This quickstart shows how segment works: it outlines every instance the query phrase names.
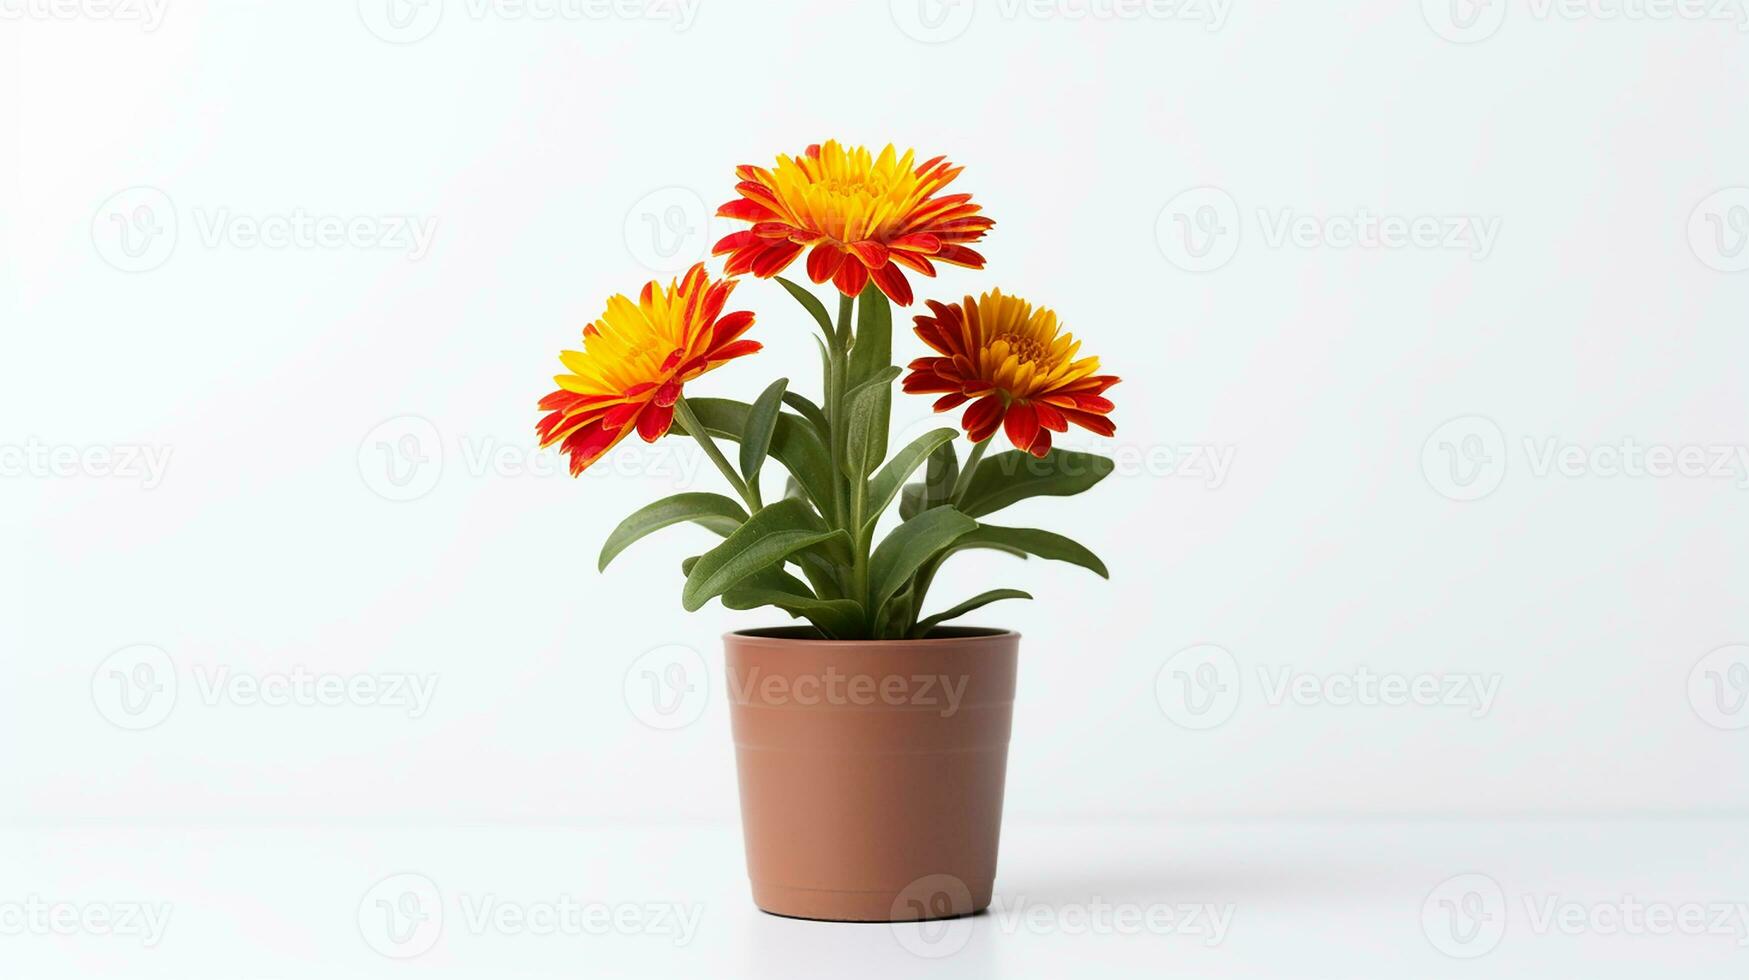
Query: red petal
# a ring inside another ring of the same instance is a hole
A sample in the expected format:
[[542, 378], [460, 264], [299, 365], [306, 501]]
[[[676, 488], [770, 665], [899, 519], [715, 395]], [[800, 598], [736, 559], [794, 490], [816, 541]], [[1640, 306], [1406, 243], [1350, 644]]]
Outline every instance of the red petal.
[[1055, 407], [1043, 401], [1033, 403], [1038, 415], [1040, 424], [1044, 429], [1057, 432], [1066, 432], [1068, 424], [1066, 416]]
[[1101, 436], [1110, 437], [1115, 436], [1116, 426], [1108, 417], [1071, 409], [1064, 409], [1063, 413], [1068, 420]]
[[724, 204], [718, 209], [717, 216], [727, 218], [756, 222], [773, 220], [779, 217], [768, 208], [756, 202], [745, 199], [737, 199]]
[[752, 326], [755, 315], [750, 311], [738, 311], [726, 315], [717, 320], [713, 331], [711, 343], [713, 347], [720, 346], [737, 338]]
[[1011, 405], [1005, 419], [1005, 426], [1008, 437], [1015, 447], [1023, 451], [1030, 451], [1037, 438], [1040, 428], [1036, 410], [1030, 402], [1020, 401]]
[[898, 306], [909, 306], [913, 301], [913, 294], [910, 286], [902, 271], [894, 263], [888, 263], [872, 271], [871, 276], [883, 293]]
[[962, 420], [962, 424], [974, 442], [981, 442], [991, 437], [1002, 423], [1004, 411], [1002, 396], [991, 394], [974, 403], [967, 411]]
[[754, 275], [760, 278], [769, 278], [784, 270], [802, 250], [802, 246], [784, 241], [759, 254], [753, 261], [751, 269]]
[[651, 403], [639, 414], [637, 427], [640, 436], [648, 443], [654, 443], [668, 433], [674, 415], [674, 409], [672, 404], [666, 406], [656, 403]]
[[843, 295], [858, 296], [868, 281], [868, 269], [858, 261], [847, 261], [842, 264], [833, 280], [835, 285]]
[[969, 396], [959, 392], [956, 392], [945, 396], [935, 402], [933, 408], [937, 413], [950, 411], [969, 401]]
[[886, 246], [876, 241], [866, 240], [852, 243], [847, 246], [870, 270], [878, 270], [888, 264], [889, 252]]
[[753, 354], [763, 349], [759, 342], [748, 340], [740, 340], [709, 352], [707, 356], [710, 365], [713, 366], [732, 359]]
[[934, 253], [934, 260], [969, 268], [980, 269], [984, 267], [985, 260], [979, 253], [959, 245], [943, 244], [938, 252]]
[[903, 236], [890, 243], [890, 249], [901, 251], [933, 254], [941, 248], [942, 243], [935, 235], [926, 233], [918, 233]]
[[835, 275], [846, 258], [845, 253], [835, 244], [828, 242], [821, 242], [813, 247], [809, 254], [807, 262], [807, 270], [811, 280], [816, 284], [825, 282]]
[[672, 380], [663, 384], [658, 390], [653, 400], [653, 404], [662, 408], [671, 408], [679, 399], [682, 393], [682, 386]]

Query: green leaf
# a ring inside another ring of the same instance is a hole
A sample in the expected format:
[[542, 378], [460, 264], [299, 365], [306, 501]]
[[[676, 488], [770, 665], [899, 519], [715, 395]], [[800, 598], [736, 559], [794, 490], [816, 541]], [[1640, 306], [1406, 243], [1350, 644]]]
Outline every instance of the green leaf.
[[855, 387], [847, 397], [847, 413], [845, 475], [854, 480], [864, 480], [885, 458], [890, 425], [891, 384], [901, 371], [895, 367], [889, 367]]
[[927, 498], [927, 487], [922, 484], [912, 484], [906, 486], [901, 494], [900, 513], [901, 518], [907, 521], [929, 509]]
[[829, 339], [833, 334], [833, 326], [831, 318], [823, 303], [808, 289], [783, 277], [774, 277], [813, 317]]
[[1104, 578], [1111, 578], [1106, 565], [1091, 550], [1067, 537], [1044, 530], [980, 525], [977, 529], [958, 539], [953, 546], [954, 551], [978, 548], [992, 548], [1012, 553], [1017, 552], [1051, 560], [1067, 562], [1090, 570]]
[[630, 545], [656, 531], [675, 524], [692, 521], [724, 537], [729, 536], [749, 518], [740, 504], [726, 497], [710, 493], [685, 493], [663, 499], [642, 508], [627, 518], [609, 535], [600, 555], [598, 566], [602, 571]]
[[786, 391], [783, 396], [783, 402], [809, 421], [823, 440], [830, 438], [830, 424], [822, 409], [806, 397], [794, 392]]
[[940, 428], [925, 434], [897, 453], [877, 474], [870, 484], [867, 522], [877, 521], [902, 490], [905, 481], [927, 460], [934, 467], [934, 454], [943, 447], [948, 447], [951, 459], [951, 444], [957, 436], [957, 430], [950, 428]]
[[1055, 449], [1041, 460], [1023, 452], [1009, 452], [985, 459], [977, 470], [959, 507], [969, 516], [978, 517], [993, 513], [1024, 499], [1040, 496], [1068, 496], [1086, 491], [1111, 474], [1115, 466], [1111, 460], [1088, 454]]
[[767, 388], [752, 405], [747, 417], [747, 426], [742, 438], [740, 450], [740, 464], [742, 473], [749, 486], [755, 485], [769, 451], [771, 441], [782, 407], [782, 397], [787, 389], [788, 379], [779, 379]]
[[727, 609], [747, 610], [769, 605], [781, 609], [795, 617], [805, 618], [830, 639], [854, 639], [864, 631], [865, 614], [860, 604], [848, 599], [820, 599], [813, 595], [803, 583], [784, 573], [773, 576], [761, 573], [725, 593], [722, 598]]
[[[809, 497], [822, 512], [829, 512], [834, 505], [832, 466], [829, 455], [818, 434], [803, 419], [779, 413], [769, 446], [769, 454], [779, 460], [807, 491]], [[737, 401], [711, 398], [688, 398], [687, 403], [710, 434], [739, 442], [746, 429], [752, 406]], [[684, 425], [677, 419], [671, 432], [687, 435]]]
[[877, 611], [899, 592], [928, 561], [964, 535], [976, 530], [977, 522], [954, 508], [938, 508], [923, 513], [894, 529], [873, 553], [870, 566], [873, 608]]
[[690, 570], [683, 592], [683, 605], [689, 611], [699, 610], [711, 599], [722, 594], [751, 576], [779, 564], [800, 551], [845, 536], [843, 531], [827, 530], [821, 520], [803, 501], [784, 500], [767, 507], [752, 517], [716, 548], [702, 556]]
[[955, 445], [951, 441], [938, 449], [930, 455], [923, 483], [907, 485], [902, 492], [900, 511], [901, 517], [907, 520], [924, 511], [947, 504], [951, 499], [960, 471]]
[[891, 308], [886, 297], [872, 279], [866, 285], [858, 299], [857, 320], [854, 342], [850, 354], [850, 379], [853, 386], [868, 380], [892, 366], [892, 335]]
[[987, 592], [959, 604], [946, 611], [919, 621], [911, 634], [911, 638], [923, 638], [936, 627], [946, 622], [963, 616], [995, 602], [1013, 599], [1033, 599], [1032, 595], [1023, 591], [1010, 589], [1001, 589]]

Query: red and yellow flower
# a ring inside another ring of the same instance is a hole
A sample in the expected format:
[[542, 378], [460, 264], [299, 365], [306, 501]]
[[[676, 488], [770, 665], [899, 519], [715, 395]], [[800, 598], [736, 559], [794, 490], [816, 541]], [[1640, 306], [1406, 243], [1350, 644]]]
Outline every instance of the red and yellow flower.
[[664, 289], [654, 280], [645, 285], [636, 304], [623, 294], [611, 297], [601, 318], [584, 328], [582, 351], [563, 351], [560, 359], [569, 372], [554, 378], [560, 388], [541, 400], [540, 409], [549, 413], [536, 426], [543, 448], [557, 443], [569, 457], [573, 477], [604, 455], [634, 430], [648, 443], [668, 433], [684, 384], [730, 360], [760, 351], [759, 342], [740, 339], [755, 320], [752, 312], [721, 313], [736, 283], [730, 279], [712, 283], [701, 263]]
[[725, 236], [712, 250], [715, 255], [728, 254], [726, 274], [771, 278], [784, 270], [807, 248], [807, 273], [816, 284], [831, 280], [843, 295], [858, 296], [870, 278], [895, 304], [910, 305], [914, 298], [904, 268], [933, 278], [937, 262], [982, 269], [985, 258], [965, 245], [980, 240], [993, 224], [967, 194], [936, 195], [963, 171], [937, 156], [917, 165], [912, 149], [899, 156], [890, 144], [876, 156], [864, 147], [846, 147], [832, 141], [809, 146], [801, 157], [778, 156], [774, 170], [748, 165], [737, 167], [739, 197], [719, 208], [718, 216], [752, 222], [752, 228]]
[[1108, 416], [1115, 406], [1103, 394], [1121, 379], [1100, 374], [1098, 357], [1076, 358], [1081, 345], [1061, 328], [1054, 312], [993, 289], [975, 299], [968, 295], [958, 306], [928, 301], [932, 315], [916, 315], [916, 334], [942, 356], [919, 358], [904, 381], [905, 392], [943, 395], [934, 405], [937, 412], [946, 412], [972, 401], [961, 422], [974, 442], [984, 442], [1002, 427], [1015, 447], [1042, 458], [1050, 451], [1053, 432], [1063, 433], [1071, 422], [1107, 438], [1115, 434], [1115, 426]]

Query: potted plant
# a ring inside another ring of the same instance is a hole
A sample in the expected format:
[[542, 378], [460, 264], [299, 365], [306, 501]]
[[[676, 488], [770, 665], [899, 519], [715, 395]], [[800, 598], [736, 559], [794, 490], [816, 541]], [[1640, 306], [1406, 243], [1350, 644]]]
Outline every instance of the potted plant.
[[[732, 633], [725, 639], [749, 872], [757, 905], [776, 914], [831, 920], [884, 921], [964, 915], [988, 906], [994, 881], [1019, 636], [1011, 631], [949, 627], [948, 623], [998, 600], [1031, 598], [1017, 589], [995, 589], [939, 609], [928, 601], [937, 572], [956, 552], [984, 549], [1070, 562], [1106, 576], [1101, 560], [1059, 533], [991, 524], [988, 518], [1023, 498], [1080, 494], [1112, 472], [1108, 459], [1052, 448], [1052, 436], [1074, 424], [1108, 437], [1115, 431], [1105, 393], [1114, 383], [1045, 309], [995, 289], [953, 304], [929, 301], [914, 330], [931, 353], [911, 362], [902, 390], [934, 397], [937, 412], [959, 410], [972, 446], [961, 462], [955, 427], [939, 428], [887, 453], [894, 381], [891, 308], [914, 303], [907, 272], [933, 278], [936, 262], [981, 269], [985, 259], [971, 248], [994, 224], [965, 193], [943, 193], [962, 171], [945, 161], [826, 142], [767, 167], [739, 166], [737, 196], [717, 213], [750, 224], [716, 243], [725, 276], [714, 279], [701, 263], [667, 286], [648, 282], [635, 300], [618, 294], [584, 331], [581, 350], [563, 352], [559, 388], [541, 400], [540, 440], [567, 453], [574, 476], [634, 433], [649, 443], [672, 434], [695, 439], [733, 493], [687, 492], [649, 504], [612, 530], [600, 556], [601, 569], [639, 539], [675, 524], [696, 523], [723, 539], [683, 564], [682, 605], [692, 612], [714, 599], [737, 611], [772, 606], [809, 625]], [[689, 396], [685, 386], [726, 362], [758, 352], [751, 312], [727, 310], [739, 276], [781, 283], [817, 327], [823, 382], [817, 402], [778, 379], [749, 402]], [[836, 292], [836, 315], [808, 288], [779, 275], [800, 259], [813, 283]], [[788, 473], [781, 497], [767, 491], [771, 460]], [[899, 521], [883, 536], [876, 529], [895, 504]], [[1014, 450], [988, 454], [1000, 433]], [[718, 442], [739, 446], [733, 462]]]

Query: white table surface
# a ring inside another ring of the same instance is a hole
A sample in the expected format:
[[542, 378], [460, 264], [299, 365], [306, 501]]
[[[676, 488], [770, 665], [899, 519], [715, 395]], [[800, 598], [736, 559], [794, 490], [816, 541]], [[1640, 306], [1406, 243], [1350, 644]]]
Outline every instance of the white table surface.
[[935, 926], [837, 925], [788, 920], [757, 913], [746, 894], [738, 829], [732, 826], [399, 828], [13, 826], [0, 832], [0, 977], [8, 978], [601, 977], [1381, 977], [1626, 977], [1749, 977], [1749, 823], [1742, 820], [1647, 820], [1130, 822], [1093, 825], [1013, 824], [1006, 828], [996, 911]]

